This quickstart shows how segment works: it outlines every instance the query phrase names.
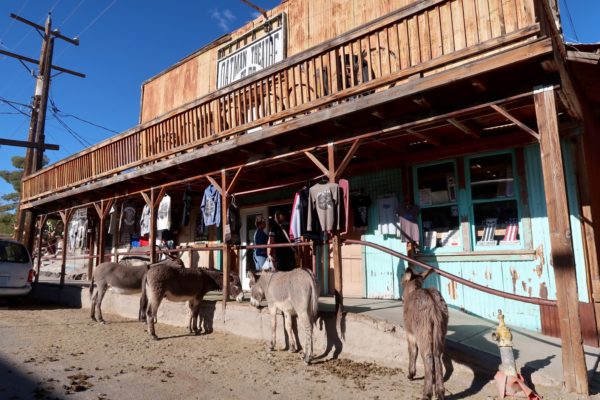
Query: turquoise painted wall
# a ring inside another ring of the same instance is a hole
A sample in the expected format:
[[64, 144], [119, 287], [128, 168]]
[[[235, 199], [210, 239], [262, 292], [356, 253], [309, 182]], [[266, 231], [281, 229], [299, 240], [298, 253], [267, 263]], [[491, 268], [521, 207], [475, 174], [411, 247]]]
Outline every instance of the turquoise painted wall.
[[[362, 236], [363, 240], [370, 241], [402, 253], [406, 253], [406, 245], [394, 236], [384, 235], [377, 230], [379, 218], [377, 206], [377, 198], [394, 194], [400, 203], [401, 197], [401, 169], [391, 169], [350, 179], [350, 192], [361, 191], [370, 195], [371, 203], [369, 210], [369, 228]], [[365, 297], [376, 298], [399, 299], [401, 295], [400, 280], [405, 268], [405, 263], [401, 260], [386, 253], [368, 247], [362, 249], [364, 272], [364, 291]]]
[[[434, 255], [423, 257], [423, 261], [456, 275], [487, 287], [524, 296], [541, 297], [556, 299], [556, 288], [550, 254], [550, 242], [539, 146], [533, 145], [524, 149], [526, 184], [528, 194], [529, 224], [523, 219], [520, 227], [522, 235], [529, 236], [531, 245], [522, 254], [487, 256], [482, 256], [475, 253], [468, 255]], [[542, 330], [539, 306], [498, 297], [456, 284], [445, 278], [434, 275], [426, 281], [426, 285], [436, 287], [442, 292], [449, 305], [493, 321], [497, 320], [498, 309], [502, 309], [510, 325], [537, 331]], [[377, 230], [378, 219], [376, 199], [380, 196], [393, 193], [402, 198], [400, 169], [393, 169], [353, 178], [350, 182], [351, 190], [361, 189], [370, 195], [372, 202], [369, 211], [369, 227], [362, 239], [405, 253], [406, 247], [398, 238], [381, 235]], [[402, 294], [400, 280], [406, 266], [403, 261], [371, 248], [365, 248], [363, 252], [365, 268], [365, 298], [400, 298]], [[585, 269], [574, 156], [569, 142], [563, 142], [563, 154], [570, 212], [580, 301], [588, 301], [588, 294]], [[465, 216], [469, 210], [462, 207], [458, 211]], [[458, 196], [467, 196], [466, 191], [460, 190]]]

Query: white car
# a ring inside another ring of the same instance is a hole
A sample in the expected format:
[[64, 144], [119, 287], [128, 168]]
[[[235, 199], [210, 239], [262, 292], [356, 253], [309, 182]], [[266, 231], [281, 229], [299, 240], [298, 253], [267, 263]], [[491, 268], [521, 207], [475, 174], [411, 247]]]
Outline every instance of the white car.
[[0, 297], [7, 296], [24, 296], [30, 293], [32, 286], [31, 284], [34, 276], [34, 272], [30, 255], [24, 245], [16, 241], [8, 239], [0, 239]]

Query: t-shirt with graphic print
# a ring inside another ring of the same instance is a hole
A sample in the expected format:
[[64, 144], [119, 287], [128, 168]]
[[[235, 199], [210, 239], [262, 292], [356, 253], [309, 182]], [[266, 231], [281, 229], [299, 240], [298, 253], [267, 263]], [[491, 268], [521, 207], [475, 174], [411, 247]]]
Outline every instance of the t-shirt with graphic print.
[[342, 198], [338, 184], [334, 183], [324, 183], [326, 184], [317, 183], [310, 188], [309, 193], [309, 211], [307, 221], [307, 230], [311, 231], [318, 230], [317, 221], [322, 229], [324, 231], [340, 230], [340, 211]]

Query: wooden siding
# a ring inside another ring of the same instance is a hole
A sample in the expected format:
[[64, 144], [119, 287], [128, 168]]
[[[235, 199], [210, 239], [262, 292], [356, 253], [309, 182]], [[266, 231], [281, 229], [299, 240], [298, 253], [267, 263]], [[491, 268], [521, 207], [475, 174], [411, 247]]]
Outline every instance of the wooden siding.
[[[477, 10], [474, 0], [426, 0], [397, 11], [316, 47], [311, 48], [259, 73], [192, 102], [161, 117], [107, 140], [35, 173], [24, 180], [22, 194], [25, 201], [99, 179], [212, 142], [244, 134], [250, 128], [271, 124], [320, 110], [323, 106], [344, 101], [356, 101], [358, 94], [386, 90], [410, 76], [455, 66], [514, 45], [538, 34], [540, 29], [533, 22], [531, 0], [517, 0], [505, 4], [503, 15], [504, 26], [514, 26], [517, 30], [498, 37], [489, 38], [491, 34], [468, 36], [471, 30], [480, 31], [482, 25], [492, 25], [488, 8]], [[195, 86], [184, 80], [202, 76], [198, 65], [215, 66], [216, 51], [205, 55], [191, 58], [196, 67], [183, 64], [156, 79], [163, 84], [143, 92], [155, 103], [170, 110], [174, 105], [164, 105], [191, 96]], [[444, 27], [439, 16], [451, 12], [465, 17], [452, 19], [452, 32], [465, 32], [467, 48], [457, 49], [461, 42]], [[353, 13], [358, 16], [358, 3], [353, 3]], [[166, 83], [174, 76], [178, 76], [177, 82]], [[468, 11], [465, 5], [473, 3], [473, 10]], [[518, 16], [514, 21], [507, 21], [510, 15]], [[293, 1], [287, 3], [299, 6], [304, 3]], [[214, 88], [214, 78], [209, 78], [210, 84]]]
[[[410, 46], [413, 51], [411, 66], [417, 64], [493, 38], [501, 36], [532, 24], [534, 20], [532, 0], [453, 0], [415, 17], [409, 24], [413, 35], [413, 42], [418, 38], [418, 45]], [[293, 56], [348, 32], [358, 27], [417, 1], [403, 0], [292, 0], [283, 3], [268, 12], [269, 17], [285, 12], [287, 16], [288, 42], [287, 57]], [[152, 120], [174, 109], [216, 90], [216, 64], [219, 45], [188, 59], [180, 65], [143, 83], [140, 123]], [[391, 44], [396, 44], [398, 33], [394, 26], [388, 31], [382, 31], [379, 35], [370, 37], [363, 42], [370, 52], [385, 52], [397, 62], [397, 53], [390, 52]], [[230, 34], [233, 41], [264, 21], [262, 15]], [[379, 57], [374, 60], [376, 69], [388, 66], [390, 61], [384, 57], [380, 65]]]

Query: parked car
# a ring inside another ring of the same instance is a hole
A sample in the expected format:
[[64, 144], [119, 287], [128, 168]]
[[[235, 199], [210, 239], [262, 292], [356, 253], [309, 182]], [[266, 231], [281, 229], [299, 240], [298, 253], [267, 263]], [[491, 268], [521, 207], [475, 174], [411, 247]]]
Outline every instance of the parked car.
[[34, 272], [31, 257], [25, 246], [18, 242], [10, 239], [0, 239], [0, 297], [7, 296], [24, 296], [30, 293], [32, 286], [31, 284], [34, 276]]

